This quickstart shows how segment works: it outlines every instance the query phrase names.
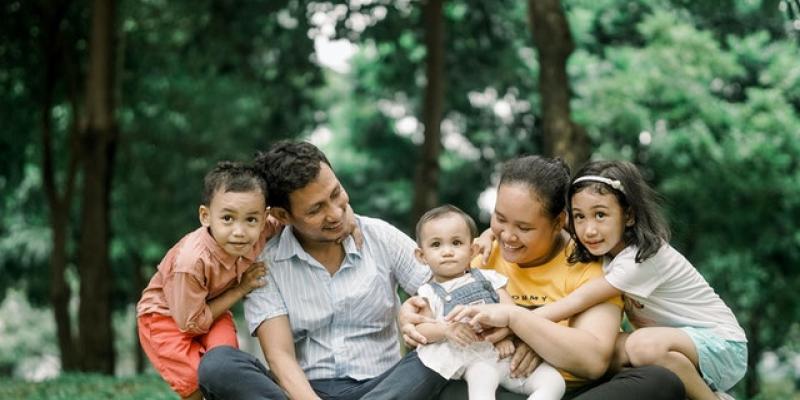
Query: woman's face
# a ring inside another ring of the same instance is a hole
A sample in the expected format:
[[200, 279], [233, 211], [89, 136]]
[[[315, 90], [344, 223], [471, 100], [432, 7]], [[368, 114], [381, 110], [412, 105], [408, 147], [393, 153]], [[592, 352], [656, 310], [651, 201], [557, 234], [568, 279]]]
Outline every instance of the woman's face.
[[491, 228], [499, 242], [499, 249], [504, 260], [524, 266], [534, 266], [542, 264], [549, 260], [557, 238], [561, 235], [561, 231], [563, 224], [563, 213], [555, 220], [549, 217], [535, 192], [526, 185], [521, 183], [507, 183], [499, 186], [495, 209], [491, 219]]

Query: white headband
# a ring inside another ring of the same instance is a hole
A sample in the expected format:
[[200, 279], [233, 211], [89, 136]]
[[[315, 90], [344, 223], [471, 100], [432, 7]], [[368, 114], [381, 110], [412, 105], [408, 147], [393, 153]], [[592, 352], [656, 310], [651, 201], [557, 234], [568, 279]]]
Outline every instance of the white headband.
[[573, 181], [572, 185], [582, 182], [598, 182], [603, 183], [625, 194], [625, 191], [622, 184], [619, 180], [615, 180], [600, 176], [594, 175], [588, 175], [577, 178]]

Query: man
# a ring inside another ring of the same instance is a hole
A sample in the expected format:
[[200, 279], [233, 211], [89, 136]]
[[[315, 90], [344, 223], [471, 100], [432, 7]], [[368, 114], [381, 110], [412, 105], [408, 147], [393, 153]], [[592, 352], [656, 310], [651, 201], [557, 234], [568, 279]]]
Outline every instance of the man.
[[395, 319], [398, 309], [397, 284], [412, 294], [431, 277], [429, 270], [414, 259], [415, 242], [385, 221], [359, 216], [356, 221], [363, 236], [363, 244], [359, 250], [350, 236], [339, 244], [338, 239], [346, 233], [346, 221], [349, 199], [323, 153], [313, 145], [303, 142], [280, 142], [256, 157], [256, 164], [266, 177], [272, 215], [287, 226], [279, 236], [270, 241], [259, 259], [269, 266], [267, 285], [252, 292], [245, 301], [245, 311], [250, 333], [256, 335], [271, 369], [269, 373], [253, 356], [229, 347], [214, 348], [204, 356], [199, 372], [200, 385], [206, 399], [358, 399], [425, 399], [438, 392], [446, 382], [437, 374], [423, 367], [413, 351], [401, 360]]

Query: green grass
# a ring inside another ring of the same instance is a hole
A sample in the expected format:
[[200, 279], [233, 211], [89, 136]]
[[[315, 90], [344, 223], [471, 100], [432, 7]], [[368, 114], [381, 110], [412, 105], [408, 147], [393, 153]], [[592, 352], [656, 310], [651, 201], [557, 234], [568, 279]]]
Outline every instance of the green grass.
[[4, 378], [0, 378], [0, 399], [27, 400], [102, 400], [110, 399], [119, 400], [175, 400], [180, 399], [159, 376], [151, 375], [142, 375], [130, 377], [116, 377], [88, 374], [66, 374], [54, 379], [36, 383]]

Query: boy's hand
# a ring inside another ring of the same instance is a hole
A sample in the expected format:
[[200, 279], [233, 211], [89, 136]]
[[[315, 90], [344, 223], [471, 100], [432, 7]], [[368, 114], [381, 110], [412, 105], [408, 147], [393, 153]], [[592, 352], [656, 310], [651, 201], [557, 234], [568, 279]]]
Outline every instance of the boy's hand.
[[361, 250], [364, 241], [364, 237], [362, 232], [358, 226], [356, 222], [355, 216], [353, 211], [350, 205], [348, 203], [345, 218], [345, 222], [346, 228], [343, 236], [337, 239], [337, 243], [342, 243], [348, 236], [352, 236], [355, 242], [356, 247]]
[[480, 340], [476, 333], [469, 325], [463, 323], [455, 322], [449, 324], [445, 333], [445, 337], [451, 342], [455, 343], [463, 347]]
[[266, 285], [266, 280], [265, 276], [267, 271], [266, 265], [262, 262], [254, 262], [244, 273], [238, 286], [244, 295], [249, 294], [252, 290]]
[[496, 343], [495, 342], [495, 347], [499, 354], [499, 359], [503, 359], [510, 356], [514, 354], [515, 348], [512, 338], [505, 338]]

